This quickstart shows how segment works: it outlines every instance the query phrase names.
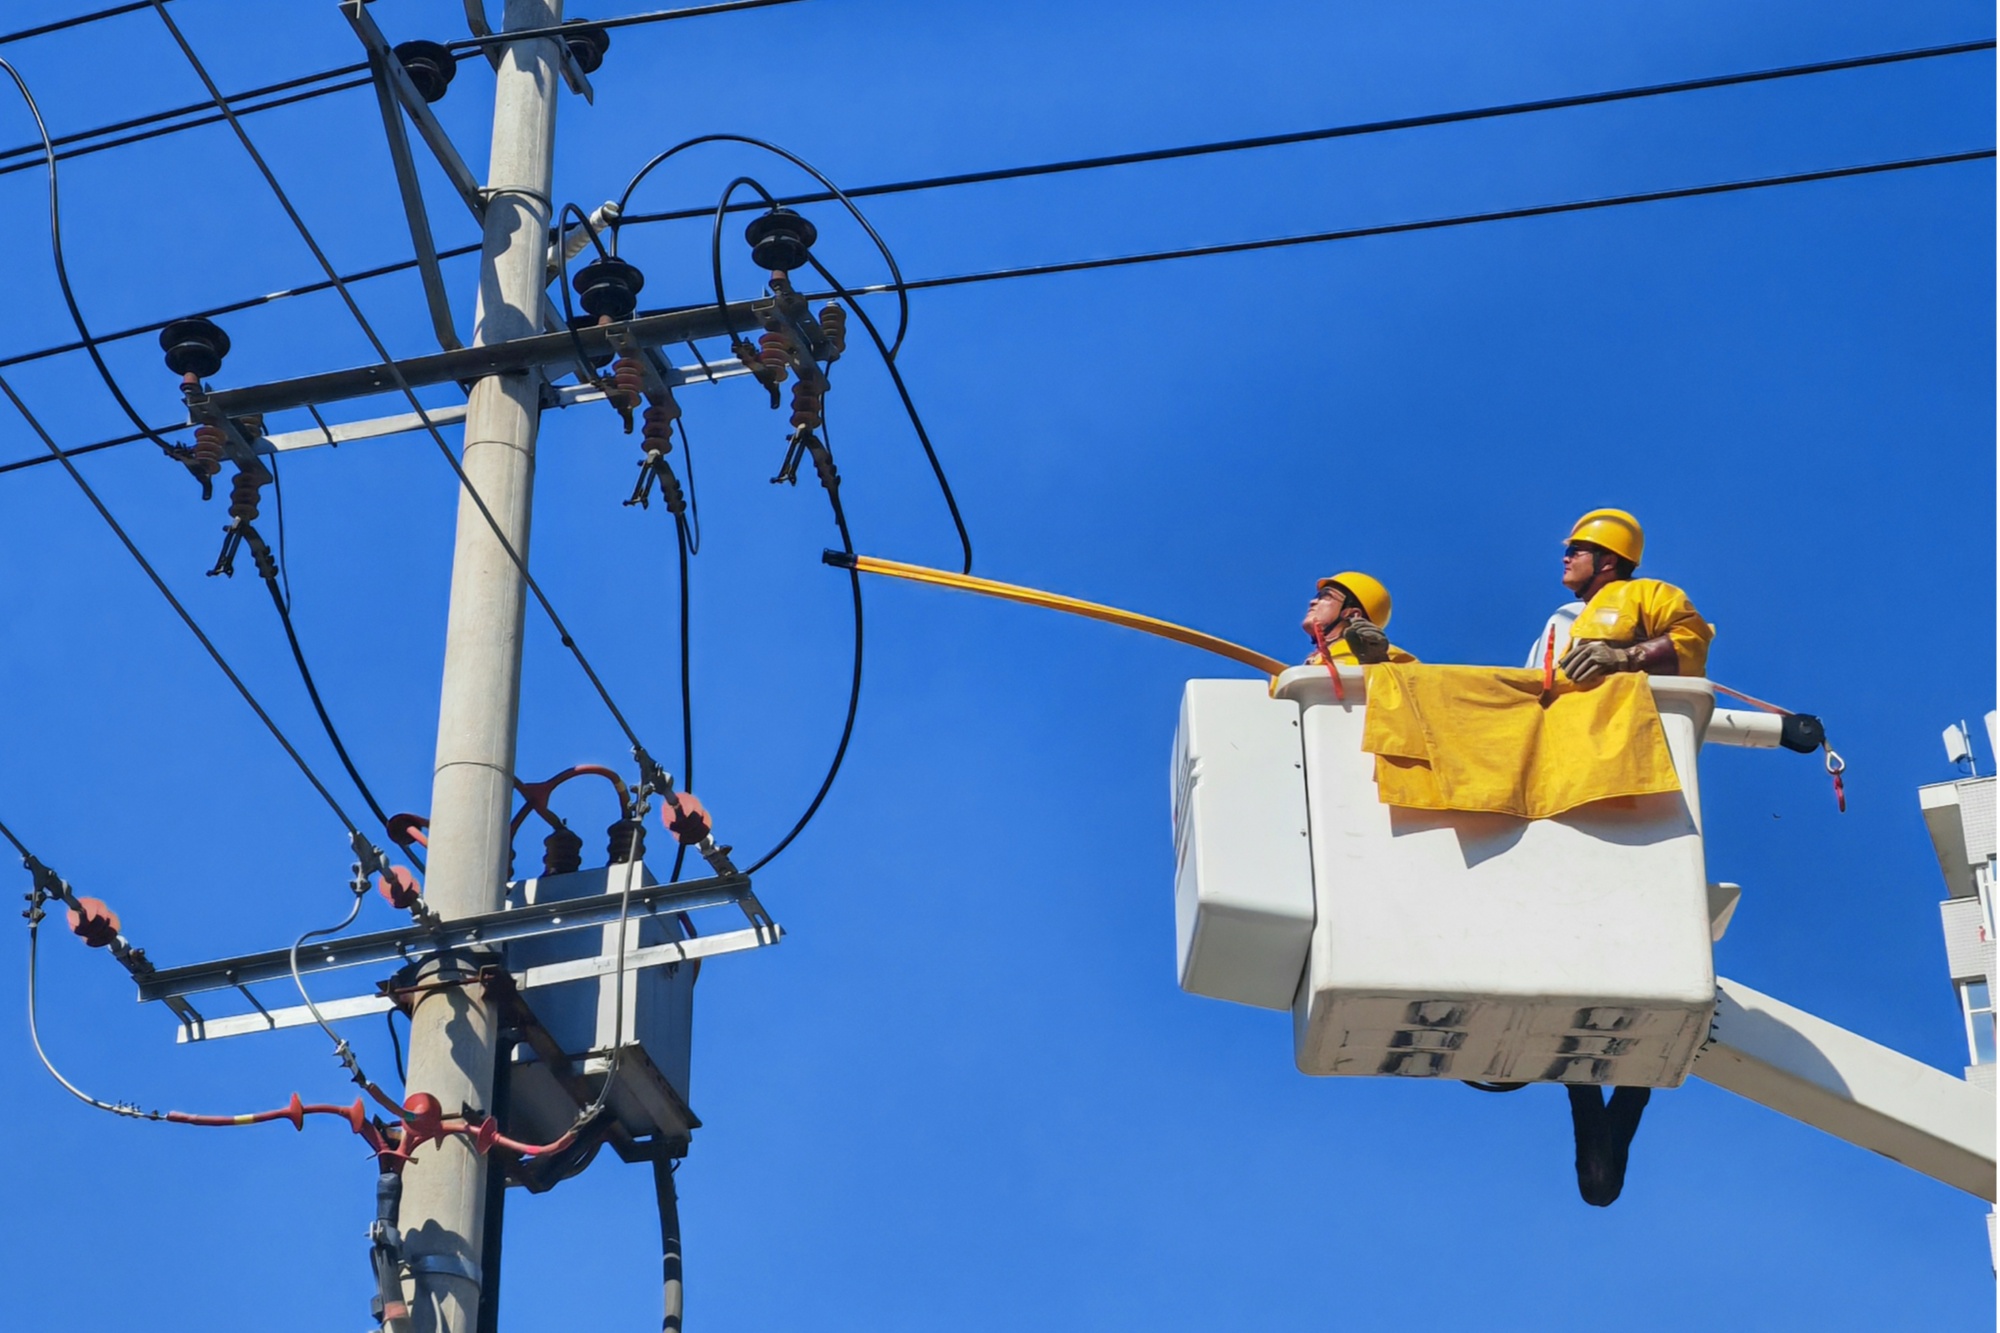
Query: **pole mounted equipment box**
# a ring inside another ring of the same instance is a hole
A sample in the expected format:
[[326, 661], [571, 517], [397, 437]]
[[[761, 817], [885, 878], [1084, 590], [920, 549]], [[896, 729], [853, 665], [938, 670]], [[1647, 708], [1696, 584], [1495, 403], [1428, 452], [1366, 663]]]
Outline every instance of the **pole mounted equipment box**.
[[[527, 1136], [557, 1137], [574, 1122], [580, 1091], [594, 1096], [611, 1073], [613, 1050], [618, 1050], [616, 1082], [607, 1104], [628, 1141], [649, 1140], [654, 1147], [677, 1156], [699, 1123], [688, 1106], [693, 995], [696, 961], [647, 967], [609, 968], [604, 974], [545, 986], [523, 994], [552, 1051], [526, 1041], [514, 1046], [509, 1069], [509, 1121]], [[517, 906], [552, 904], [639, 889], [656, 882], [641, 861], [525, 880], [509, 886]], [[507, 966], [514, 973], [587, 959], [616, 963], [621, 925], [615, 919], [595, 928], [514, 940], [507, 945]], [[632, 910], [623, 924], [625, 956], [637, 961], [640, 951], [690, 938], [678, 915]]]
[[1195, 993], [1294, 1012], [1295, 1061], [1305, 1073], [1676, 1086], [1685, 1079], [1715, 1010], [1715, 983], [1696, 760], [1713, 707], [1713, 691], [1703, 679], [1650, 679], [1681, 792], [1602, 801], [1550, 819], [1404, 809], [1380, 803], [1371, 755], [1360, 748], [1367, 696], [1363, 671], [1343, 669], [1344, 701], [1336, 700], [1324, 669], [1288, 670], [1271, 689], [1259, 681], [1191, 681], [1184, 698], [1173, 773], [1180, 984]]

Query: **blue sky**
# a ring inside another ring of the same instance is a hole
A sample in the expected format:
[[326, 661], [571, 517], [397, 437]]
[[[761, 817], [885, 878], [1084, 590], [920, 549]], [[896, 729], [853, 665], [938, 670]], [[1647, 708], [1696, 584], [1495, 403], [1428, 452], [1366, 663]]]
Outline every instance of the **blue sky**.
[[[1715, 678], [1821, 716], [1851, 765], [1845, 817], [1814, 760], [1763, 751], [1705, 755], [1710, 874], [1746, 886], [1718, 970], [1955, 1073], [1965, 1058], [1934, 905], [1943, 893], [1913, 789], [1948, 776], [1938, 729], [1994, 705], [1994, 184], [1988, 162], [1708, 199], [921, 294], [903, 363], [992, 576], [1135, 607], [1289, 657], [1312, 577], [1359, 566], [1394, 589], [1396, 639], [1431, 661], [1514, 662], [1561, 594], [1554, 555], [1575, 513], [1620, 504], [1648, 524], [1648, 571], [1684, 586], [1716, 626]], [[1022, 608], [881, 583], [869, 586], [867, 678], [853, 751], [815, 825], [757, 881], [786, 943], [707, 967], [699, 991], [692, 1102], [706, 1124], [681, 1175], [691, 1318], [698, 1329], [1008, 1327], [1930, 1328], [1984, 1326], [1994, 1315], [1981, 1205], [1934, 1182], [1697, 1082], [1654, 1099], [1621, 1201], [1602, 1212], [1576, 1199], [1561, 1095], [1299, 1076], [1284, 1016], [1184, 996], [1174, 986], [1166, 760], [1183, 681], [1236, 670], [1189, 650]], [[657, 149], [702, 132], [762, 134], [851, 185], [1541, 97], [1990, 36], [1991, 8], [1966, 4], [926, 5], [823, 1], [618, 33], [591, 106], [562, 104], [558, 192], [592, 207]], [[344, 910], [345, 838], [55, 467], [0, 475], [0, 816], [165, 963], [275, 946]], [[868, 208], [911, 277], [1393, 221], [1991, 146], [1991, 53], [1609, 107], [883, 200]], [[0, 1123], [19, 1156], [0, 1241], [23, 1260], [0, 1305], [9, 1327], [157, 1328], [365, 1326], [372, 1173], [353, 1141], [329, 1129], [207, 1132], [115, 1122], [75, 1104], [36, 1067], [22, 1022], [0, 1025]], [[837, 735], [850, 648], [846, 583], [816, 561], [835, 537], [819, 494], [771, 487], [784, 425], [739, 383], [685, 394], [706, 537], [693, 574], [698, 789], [738, 849], [767, 847], [810, 797]], [[289, 562], [301, 635], [364, 772], [392, 810], [427, 805], [455, 481], [426, 441], [408, 437], [298, 456], [285, 467]], [[233, 139], [218, 126], [65, 165], [66, 234], [80, 302], [108, 330], [318, 277]], [[656, 754], [678, 752], [674, 561], [665, 515], [621, 508], [635, 452], [601, 408], [545, 421], [532, 562]], [[111, 965], [57, 932], [45, 952], [46, 1039], [79, 1083], [151, 1105], [234, 1111], [346, 1091], [320, 1037], [303, 1032], [184, 1050]], [[644, 1327], [657, 1301], [649, 1179], [608, 1159], [548, 1196], [509, 1199], [505, 1325]], [[224, 515], [145, 445], [81, 465], [322, 772], [336, 774], [254, 580], [204, 580]], [[338, 265], [399, 260], [408, 246], [371, 97], [354, 91], [246, 122]], [[828, 402], [858, 546], [892, 558], [949, 564], [952, 530], [885, 377], [856, 340]], [[59, 134], [200, 98], [156, 19], [143, 13], [8, 48]], [[179, 0], [174, 10], [228, 89], [357, 59], [335, 5]], [[523, 774], [624, 759], [624, 745], [545, 624], [531, 618], [520, 748]], [[231, 385], [370, 360], [337, 300], [308, 296], [229, 318]], [[48, 261], [40, 175], [0, 176], [10, 354], [70, 337]], [[66, 445], [126, 429], [83, 358], [6, 372]], [[659, 305], [707, 298], [706, 224], [635, 229], [624, 243]], [[746, 149], [711, 148], [650, 179], [641, 207], [703, 206], [742, 171], [795, 190], [799, 175]], [[476, 169], [485, 162], [491, 78], [471, 61], [438, 111]], [[359, 289], [400, 354], [427, 350], [420, 291], [407, 275]], [[108, 353], [142, 411], [171, 421], [175, 385], [144, 338]], [[372, 11], [393, 38], [461, 36], [453, 0], [380, 0]], [[881, 276], [854, 230], [821, 208], [822, 253], [850, 283]], [[431, 197], [442, 245], [475, 238], [441, 187]], [[378, 1023], [356, 1031], [371, 1067], [390, 1068]], [[0, 952], [0, 989], [22, 993], [19, 945]], [[0, 413], [6, 459], [40, 447]], [[569, 809], [586, 830], [612, 818], [579, 792]], [[472, 268], [449, 268], [468, 323]], [[756, 277], [732, 250], [733, 293]]]

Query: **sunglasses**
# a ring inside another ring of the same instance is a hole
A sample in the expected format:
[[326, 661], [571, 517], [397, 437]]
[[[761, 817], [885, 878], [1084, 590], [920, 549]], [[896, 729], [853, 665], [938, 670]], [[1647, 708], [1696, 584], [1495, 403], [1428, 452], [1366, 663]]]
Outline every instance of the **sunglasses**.
[[1573, 558], [1581, 554], [1594, 554], [1597, 548], [1579, 543], [1570, 543], [1564, 549], [1564, 559]]

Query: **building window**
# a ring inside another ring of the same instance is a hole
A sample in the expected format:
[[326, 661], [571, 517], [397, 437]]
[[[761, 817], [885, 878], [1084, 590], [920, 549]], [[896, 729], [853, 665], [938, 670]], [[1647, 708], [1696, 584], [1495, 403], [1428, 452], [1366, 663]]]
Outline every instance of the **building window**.
[[1986, 980], [1962, 982], [1960, 988], [1968, 1029], [1970, 1047], [1975, 1065], [1995, 1063], [1995, 1017], [1990, 987]]

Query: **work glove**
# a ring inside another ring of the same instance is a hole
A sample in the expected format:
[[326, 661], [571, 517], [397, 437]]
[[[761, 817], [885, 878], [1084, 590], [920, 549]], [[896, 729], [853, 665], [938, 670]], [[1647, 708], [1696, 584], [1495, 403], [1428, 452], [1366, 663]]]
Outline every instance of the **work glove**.
[[1383, 630], [1366, 619], [1356, 618], [1344, 629], [1343, 638], [1359, 663], [1365, 665], [1378, 664], [1388, 661], [1390, 644]]
[[1558, 664], [1570, 680], [1579, 685], [1587, 685], [1610, 674], [1635, 670], [1634, 655], [1631, 650], [1602, 640], [1574, 640]]

